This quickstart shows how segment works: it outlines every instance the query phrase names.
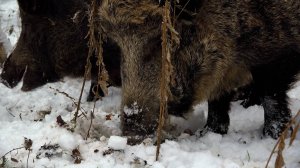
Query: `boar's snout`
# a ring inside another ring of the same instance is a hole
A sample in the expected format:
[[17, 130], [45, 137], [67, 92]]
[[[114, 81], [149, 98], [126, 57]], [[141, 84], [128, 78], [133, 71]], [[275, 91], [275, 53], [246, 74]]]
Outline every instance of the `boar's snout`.
[[21, 80], [25, 71], [26, 67], [25, 65], [23, 66], [19, 66], [15, 65], [14, 61], [12, 61], [13, 54], [10, 54], [8, 58], [4, 63], [4, 67], [0, 76], [0, 82], [4, 84], [6, 86], [10, 88], [12, 88], [16, 86]]
[[136, 143], [140, 140], [138, 139], [142, 140], [146, 137], [149, 136], [153, 136], [153, 133], [156, 131], [158, 123], [159, 104], [159, 100], [152, 99], [147, 102], [142, 103], [144, 102], [135, 101], [130, 103], [128, 102], [123, 106], [122, 113], [122, 127], [123, 135], [128, 136], [131, 141], [137, 141], [132, 143]]

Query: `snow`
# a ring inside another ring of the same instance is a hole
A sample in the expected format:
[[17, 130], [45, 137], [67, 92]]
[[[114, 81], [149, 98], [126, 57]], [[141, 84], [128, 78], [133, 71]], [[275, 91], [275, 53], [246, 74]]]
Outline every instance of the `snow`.
[[8, 34], [9, 41], [11, 44], [15, 44], [17, 41], [20, 33], [21, 27], [21, 26], [18, 9], [18, 5], [16, 2], [16, 0], [1, 0], [0, 5], [0, 29], [2, 30], [7, 34]]
[[109, 140], [108, 141], [108, 147], [109, 147], [115, 150], [124, 150], [126, 148], [127, 142], [127, 138], [122, 137], [118, 136], [110, 136]]
[[0, 29], [0, 43], [3, 44], [4, 48], [6, 53], [11, 51], [12, 49], [11, 44], [7, 37], [6, 38], [6, 34]]
[[[222, 135], [208, 132], [205, 136], [201, 138], [181, 132], [187, 129], [194, 131], [203, 128], [207, 114], [207, 103], [195, 105], [193, 113], [186, 116], [187, 120], [171, 116], [171, 121], [175, 126], [178, 136], [173, 140], [166, 140], [161, 146], [159, 161], [155, 161], [156, 148], [152, 139], [147, 139], [139, 145], [130, 146], [125, 144], [125, 138], [120, 137], [121, 133], [120, 126], [120, 115], [121, 89], [113, 87], [109, 88], [109, 94], [101, 100], [97, 101], [91, 128], [89, 132], [90, 137], [86, 139], [91, 121], [91, 115], [94, 104], [83, 100], [81, 113], [85, 113], [86, 118], [81, 114], [74, 132], [68, 130], [73, 126], [70, 122], [76, 110], [76, 106], [71, 99], [57, 91], [66, 93], [73, 98], [78, 99], [82, 82], [82, 78], [74, 79], [66, 78], [58, 82], [51, 83], [30, 92], [21, 92], [21, 83], [11, 90], [0, 83], [0, 157], [11, 150], [23, 146], [25, 136], [33, 141], [28, 161], [28, 167], [37, 168], [43, 167], [52, 168], [56, 167], [73, 168], [127, 168], [131, 167], [136, 168], [144, 167], [153, 168], [197, 168], [201, 167], [210, 168], [260, 168], [264, 167], [271, 152], [277, 141], [267, 137], [262, 136], [263, 110], [261, 106], [253, 106], [245, 109], [237, 102], [233, 102], [230, 114], [231, 122], [228, 134]], [[16, 0], [0, 0], [0, 27], [4, 32], [12, 45], [15, 45], [20, 31], [20, 21], [18, 17], [18, 8]], [[287, 168], [300, 168], [300, 134], [299, 132], [292, 146], [287, 145], [283, 153]], [[28, 150], [18, 149], [6, 155], [6, 167], [27, 167]], [[294, 116], [300, 108], [300, 83], [297, 83], [294, 89], [289, 92], [290, 106]], [[79, 149], [82, 160], [80, 164], [75, 164], [72, 155], [72, 149]], [[59, 126], [56, 121], [59, 115], [69, 125]], [[89, 86], [85, 87], [84, 100], [88, 93]], [[269, 167], [274, 167], [275, 157], [273, 157]], [[291, 140], [287, 138], [286, 144]], [[18, 162], [13, 161], [15, 158]]]
[[142, 112], [142, 109], [138, 106], [137, 102], [134, 102], [131, 106], [133, 107], [131, 108], [127, 107], [126, 105], [124, 108], [124, 113], [128, 116], [137, 115], [137, 114]]

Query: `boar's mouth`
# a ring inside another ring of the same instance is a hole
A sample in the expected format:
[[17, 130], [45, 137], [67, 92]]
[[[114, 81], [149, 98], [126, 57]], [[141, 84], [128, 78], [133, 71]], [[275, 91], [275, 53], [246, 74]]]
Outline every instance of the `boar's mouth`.
[[21, 80], [25, 72], [26, 68], [26, 67], [18, 70], [15, 69], [13, 72], [6, 71], [8, 70], [5, 68], [4, 68], [0, 76], [0, 82], [4, 84], [6, 87], [10, 88], [14, 88]]

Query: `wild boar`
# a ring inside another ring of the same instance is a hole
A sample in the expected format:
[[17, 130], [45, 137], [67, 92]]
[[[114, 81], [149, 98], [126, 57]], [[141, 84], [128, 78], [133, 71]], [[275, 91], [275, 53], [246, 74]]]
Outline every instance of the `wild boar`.
[[[49, 82], [55, 82], [66, 76], [73, 77], [82, 77], [85, 70], [86, 61], [88, 54], [88, 38], [86, 38], [88, 31], [88, 10], [89, 0], [66, 0], [62, 1], [58, 0], [18, 0], [19, 7], [22, 26], [21, 34], [14, 50], [5, 63], [3, 71], [1, 75], [2, 83], [9, 87], [15, 87], [23, 77], [22, 91], [30, 91]], [[117, 85], [120, 85], [120, 73], [118, 72], [120, 65], [119, 49], [112, 42], [108, 41], [103, 44], [104, 50], [104, 61], [108, 62], [107, 69], [112, 73], [112, 77], [116, 77], [111, 81], [116, 81]], [[93, 87], [97, 82], [97, 78], [98, 70], [95, 55], [90, 60], [92, 64], [92, 70], [91, 74], [92, 82], [90, 92], [88, 99], [90, 101], [94, 99]], [[102, 90], [99, 94], [103, 96]]]
[[[300, 45], [300, 1], [294, 0], [287, 1], [283, 0], [226, 1], [216, 0], [185, 0], [173, 6], [171, 13], [177, 14], [174, 26], [180, 37], [180, 44], [172, 52], [173, 75], [174, 81], [170, 87], [172, 93], [169, 105], [169, 112], [176, 113], [190, 109], [193, 104], [208, 100], [208, 114], [206, 130], [222, 134], [227, 133], [230, 121], [228, 113], [233, 95], [233, 91], [252, 83], [257, 97], [264, 107], [265, 120], [263, 133], [277, 139], [291, 117], [286, 93], [296, 79], [295, 77], [300, 69]], [[103, 0], [99, 8], [99, 21], [102, 29], [113, 40], [117, 43], [121, 50], [122, 106], [122, 131], [125, 136], [142, 137], [153, 134], [158, 124], [159, 108], [159, 94], [161, 67], [161, 31], [163, 6], [156, 0]], [[189, 2], [192, 5], [184, 5]]]

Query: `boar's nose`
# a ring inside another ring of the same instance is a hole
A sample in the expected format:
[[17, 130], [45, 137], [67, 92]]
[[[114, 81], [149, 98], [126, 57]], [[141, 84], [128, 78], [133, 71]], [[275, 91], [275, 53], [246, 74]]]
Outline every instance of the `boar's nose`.
[[9, 88], [13, 88], [13, 86], [11, 86], [15, 84], [13, 84], [11, 85], [8, 81], [4, 80], [0, 75], [0, 83], [4, 84], [5, 86]]

